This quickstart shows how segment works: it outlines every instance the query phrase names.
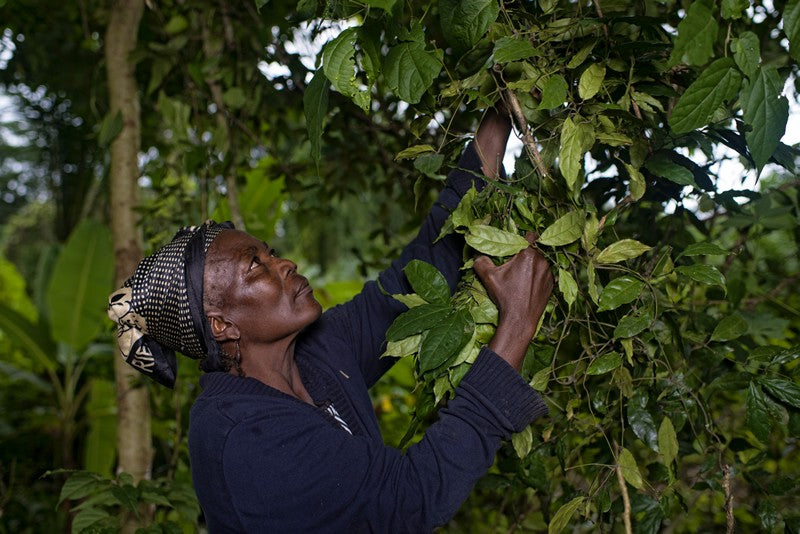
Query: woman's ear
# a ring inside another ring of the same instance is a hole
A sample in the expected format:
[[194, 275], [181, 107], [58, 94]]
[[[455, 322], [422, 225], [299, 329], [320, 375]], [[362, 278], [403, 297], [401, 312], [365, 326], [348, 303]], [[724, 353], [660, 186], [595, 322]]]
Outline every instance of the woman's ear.
[[211, 327], [212, 334], [217, 341], [221, 343], [227, 341], [240, 339], [240, 333], [237, 326], [233, 322], [226, 320], [221, 312], [215, 310], [207, 312], [207, 317]]

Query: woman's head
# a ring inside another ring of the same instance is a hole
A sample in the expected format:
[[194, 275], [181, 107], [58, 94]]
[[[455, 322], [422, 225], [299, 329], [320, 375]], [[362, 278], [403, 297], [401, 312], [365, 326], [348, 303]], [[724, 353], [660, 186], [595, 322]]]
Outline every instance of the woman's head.
[[[321, 306], [316, 300], [306, 279], [297, 273], [296, 265], [288, 259], [282, 258], [267, 244], [246, 233], [235, 230], [224, 230], [214, 241], [207, 252], [204, 279], [204, 308], [214, 338], [224, 347], [234, 343], [252, 349], [293, 338], [304, 328], [318, 318], [321, 312]], [[242, 348], [246, 358], [249, 350]]]

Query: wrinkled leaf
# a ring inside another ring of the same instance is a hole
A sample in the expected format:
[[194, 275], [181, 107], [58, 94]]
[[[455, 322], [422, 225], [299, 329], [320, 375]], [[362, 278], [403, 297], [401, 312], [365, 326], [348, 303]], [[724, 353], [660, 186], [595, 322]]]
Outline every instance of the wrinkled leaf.
[[746, 424], [756, 438], [762, 442], [766, 442], [770, 434], [771, 428], [767, 403], [763, 393], [755, 381], [751, 381], [749, 385], [746, 404]]
[[586, 375], [599, 375], [611, 372], [622, 365], [622, 357], [618, 352], [613, 351], [597, 358], [591, 362], [586, 371]]
[[791, 381], [775, 378], [761, 378], [759, 381], [761, 385], [765, 387], [770, 394], [781, 401], [800, 410], [800, 386]]
[[800, 0], [789, 0], [783, 10], [783, 17], [784, 31], [789, 41], [791, 55], [795, 60], [800, 62]]
[[467, 244], [476, 250], [484, 254], [497, 257], [510, 256], [528, 247], [531, 244], [522, 236], [484, 224], [473, 224], [468, 227], [468, 231], [465, 237]]
[[467, 50], [476, 44], [499, 14], [499, 7], [496, 0], [444, 0], [439, 4], [440, 21], [445, 38], [449, 44], [459, 51]]
[[559, 163], [562, 174], [570, 190], [577, 190], [582, 185], [577, 181], [582, 168], [584, 155], [593, 146], [595, 139], [594, 130], [578, 116], [576, 123], [570, 116], [564, 121], [561, 132], [559, 158]]
[[529, 40], [511, 36], [499, 38], [495, 43], [493, 54], [495, 63], [501, 64], [526, 59], [536, 54], [536, 51]]
[[66, 500], [77, 500], [88, 496], [95, 492], [108, 488], [112, 483], [96, 473], [85, 471], [77, 471], [70, 475], [62, 487], [60, 492], [58, 504], [60, 504]]
[[408, 280], [415, 292], [427, 301], [431, 303], [446, 304], [450, 301], [450, 290], [446, 279], [438, 269], [429, 263], [420, 260], [414, 259], [405, 266], [403, 270]]
[[602, 64], [596, 63], [589, 66], [582, 74], [579, 80], [579, 84], [578, 88], [580, 98], [587, 100], [595, 96], [602, 87], [606, 72], [606, 67]]
[[781, 94], [784, 85], [783, 80], [776, 69], [772, 67], [767, 68], [761, 67], [753, 81], [745, 85], [740, 98], [745, 122], [753, 128], [745, 134], [748, 148], [759, 171], [763, 168], [778, 147], [781, 138], [784, 134], [788, 116], [788, 100]]
[[426, 51], [424, 43], [416, 41], [404, 42], [392, 47], [386, 57], [384, 65], [384, 74], [389, 87], [402, 99], [411, 104], [415, 104], [419, 102], [422, 96], [442, 69], [442, 64], [436, 53]]
[[563, 76], [557, 74], [551, 76], [546, 80], [541, 88], [541, 100], [538, 107], [541, 110], [549, 110], [563, 105], [567, 97], [568, 84]]
[[760, 62], [760, 46], [758, 38], [753, 32], [746, 31], [740, 34], [738, 38], [732, 40], [731, 45], [735, 62], [739, 68], [746, 76], [752, 80], [757, 73]]
[[678, 34], [669, 61], [670, 67], [679, 63], [696, 66], [702, 66], [713, 54], [713, 45], [716, 40], [718, 31], [718, 25], [711, 10], [703, 2], [694, 2], [690, 5], [685, 18], [678, 24]]
[[606, 311], [615, 309], [634, 300], [639, 297], [645, 284], [640, 279], [625, 275], [611, 281], [603, 290], [599, 298], [598, 311]]
[[710, 66], [703, 70], [699, 77], [688, 87], [678, 101], [669, 118], [669, 124], [674, 133], [678, 134], [687, 133], [710, 123], [716, 111], [726, 102], [730, 103], [734, 100], [741, 86], [741, 75], [730, 58], [723, 58], [713, 62]]
[[537, 242], [540, 244], [550, 246], [561, 246], [569, 244], [580, 238], [583, 232], [585, 217], [582, 211], [572, 211], [558, 219], [543, 231]]
[[357, 28], [346, 28], [337, 37], [327, 43], [322, 50], [323, 58], [323, 71], [335, 89], [344, 95], [351, 98], [366, 111], [368, 107], [368, 92], [367, 95], [367, 104], [365, 108], [363, 100], [356, 102], [356, 97], [361, 91], [355, 74], [356, 70], [355, 59], [355, 43], [357, 35]]
[[597, 263], [606, 264], [616, 263], [622, 261], [635, 258], [652, 248], [636, 240], [630, 239], [622, 239], [608, 246], [597, 255], [596, 259]]

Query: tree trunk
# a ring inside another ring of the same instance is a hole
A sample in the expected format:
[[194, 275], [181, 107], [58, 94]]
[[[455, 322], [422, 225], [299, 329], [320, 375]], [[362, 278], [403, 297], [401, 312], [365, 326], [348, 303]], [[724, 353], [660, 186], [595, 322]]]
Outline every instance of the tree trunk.
[[[110, 187], [111, 221], [115, 258], [115, 282], [117, 287], [132, 274], [142, 255], [142, 242], [135, 209], [138, 205], [138, 156], [141, 141], [140, 110], [134, 68], [130, 56], [136, 45], [139, 26], [144, 6], [144, 0], [116, 0], [111, 3], [110, 16], [105, 38], [105, 52], [110, 109], [111, 113], [121, 112], [124, 126], [111, 145]], [[130, 473], [136, 482], [150, 477], [152, 456], [153, 457], [149, 399], [146, 388], [141, 385], [141, 375], [120, 358], [115, 358], [115, 369], [118, 409], [117, 432], [118, 464], [117, 471]], [[124, 530], [134, 531], [136, 527], [130, 520]]]

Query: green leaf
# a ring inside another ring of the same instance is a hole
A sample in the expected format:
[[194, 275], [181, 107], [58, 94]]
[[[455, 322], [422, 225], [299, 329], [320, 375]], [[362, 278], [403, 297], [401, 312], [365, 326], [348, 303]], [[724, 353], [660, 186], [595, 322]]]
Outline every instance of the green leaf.
[[653, 417], [647, 409], [648, 397], [647, 393], [641, 389], [637, 389], [634, 395], [627, 404], [627, 419], [633, 433], [652, 449], [658, 451], [658, 434], [655, 422]]
[[723, 18], [728, 19], [738, 19], [742, 17], [742, 12], [750, 6], [749, 0], [722, 0], [721, 11]]
[[758, 381], [767, 389], [767, 391], [776, 398], [785, 403], [796, 408], [800, 409], [800, 386], [787, 380], [775, 378], [762, 378]]
[[718, 31], [718, 25], [711, 10], [702, 2], [692, 2], [686, 16], [678, 25], [678, 33], [668, 65], [673, 66], [679, 63], [698, 66], [704, 65], [713, 54], [713, 45], [716, 40]]
[[630, 239], [622, 239], [608, 246], [597, 255], [596, 260], [598, 263], [605, 264], [617, 263], [626, 260], [635, 258], [652, 248], [636, 240]]
[[430, 86], [441, 70], [442, 66], [440, 59], [436, 54], [426, 51], [424, 43], [415, 41], [411, 42], [404, 42], [392, 47], [386, 57], [384, 65], [384, 74], [388, 85], [400, 98], [411, 104], [417, 104], [425, 92]]
[[387, 341], [399, 341], [407, 337], [421, 332], [445, 318], [451, 310], [450, 306], [439, 304], [427, 304], [420, 306], [414, 307], [398, 316], [387, 331], [386, 335]]
[[781, 94], [784, 84], [782, 78], [774, 67], [760, 67], [754, 81], [745, 85], [740, 100], [744, 114], [744, 121], [753, 128], [745, 134], [748, 148], [759, 172], [777, 149], [781, 138], [784, 134], [788, 116], [788, 100]]
[[598, 93], [602, 86], [606, 72], [606, 67], [602, 64], [596, 63], [589, 66], [580, 76], [578, 89], [580, 98], [584, 100], [590, 99]]
[[346, 28], [335, 38], [327, 43], [323, 48], [323, 71], [335, 89], [344, 95], [350, 98], [365, 111], [369, 111], [369, 91], [362, 91], [355, 75], [356, 71], [355, 57], [355, 45], [358, 28]]
[[636, 461], [630, 451], [626, 448], [622, 448], [618, 458], [618, 464], [622, 472], [623, 477], [625, 481], [640, 490], [644, 488], [644, 483]]
[[473, 224], [468, 227], [468, 231], [465, 237], [467, 244], [481, 253], [496, 257], [509, 256], [513, 255], [531, 245], [525, 238], [514, 233], [509, 232], [484, 224]]
[[652, 319], [646, 315], [630, 315], [622, 318], [615, 329], [613, 334], [614, 339], [620, 339], [629, 338], [637, 335], [650, 326]]
[[85, 408], [89, 426], [89, 431], [85, 438], [84, 465], [87, 470], [110, 477], [116, 460], [116, 434], [117, 412], [115, 386], [112, 381], [98, 378], [90, 378], [89, 400]]
[[615, 309], [638, 298], [645, 284], [640, 279], [625, 275], [611, 281], [603, 290], [599, 297], [598, 311], [606, 311]]
[[99, 523], [104, 522], [111, 518], [109, 512], [101, 508], [90, 507], [80, 510], [74, 517], [72, 521], [71, 528], [72, 532], [78, 533], [87, 531], [90, 527], [95, 526]]
[[0, 331], [18, 348], [46, 369], [52, 371], [58, 367], [55, 359], [56, 353], [55, 345], [46, 327], [40, 324], [35, 324], [21, 314], [7, 306], [4, 302], [0, 301]]
[[800, 345], [796, 345], [793, 347], [782, 350], [773, 356], [771, 363], [775, 365], [785, 365], [799, 358], [800, 358]]
[[592, 127], [578, 116], [578, 122], [574, 122], [571, 117], [566, 118], [562, 127], [560, 140], [559, 163], [562, 175], [571, 191], [579, 189], [582, 184], [577, 181], [583, 165], [584, 154], [591, 148], [595, 140], [595, 136]]
[[573, 499], [559, 508], [552, 517], [552, 518], [548, 526], [548, 534], [558, 534], [567, 526], [575, 511], [582, 505], [585, 500], [585, 497], [581, 496]]
[[465, 310], [459, 310], [449, 314], [442, 320], [430, 328], [423, 336], [420, 344], [418, 358], [421, 373], [437, 368], [452, 356], [459, 352], [466, 342], [470, 340], [474, 331], [474, 325], [471, 315]]
[[361, 0], [368, 6], [382, 9], [387, 12], [391, 11], [397, 0]]
[[535, 55], [536, 51], [532, 44], [529, 40], [512, 36], [500, 37], [495, 43], [493, 52], [494, 58], [494, 62], [502, 64], [526, 59]]
[[414, 293], [410, 294], [392, 294], [393, 298], [404, 304], [409, 308], [411, 308], [422, 305], [427, 303], [427, 301], [418, 295]]
[[711, 336], [711, 341], [726, 341], [735, 339], [747, 333], [749, 329], [749, 325], [741, 315], [737, 312], [736, 312], [722, 319], [716, 326]]
[[565, 301], [570, 309], [577, 297], [578, 291], [577, 284], [570, 272], [559, 268], [558, 271], [558, 284], [559, 290], [563, 296]]
[[800, 62], [800, 0], [790, 0], [785, 6], [783, 10], [783, 21], [784, 31], [789, 41], [790, 52], [795, 61]]
[[329, 82], [324, 73], [318, 70], [314, 75], [303, 96], [304, 111], [311, 148], [311, 156], [318, 169], [319, 165], [321, 151], [321, 141], [324, 124], [324, 120], [328, 110], [329, 94]]
[[667, 152], [657, 152], [647, 160], [644, 166], [655, 175], [669, 180], [679, 185], [696, 187], [693, 173], [687, 168], [673, 161]]
[[443, 34], [448, 43], [458, 52], [462, 52], [473, 47], [486, 32], [490, 24], [495, 21], [499, 13], [499, 7], [496, 0], [443, 0], [439, 5], [440, 20]]
[[109, 111], [103, 118], [98, 136], [98, 143], [100, 147], [106, 147], [110, 145], [113, 140], [117, 137], [122, 130], [124, 125], [123, 118], [121, 112], [117, 111], [114, 115]]
[[61, 489], [58, 503], [59, 505], [66, 500], [76, 500], [81, 499], [99, 491], [107, 489], [112, 484], [109, 480], [104, 478], [98, 474], [86, 471], [76, 471], [65, 482]]
[[76, 350], [80, 350], [104, 328], [107, 320], [106, 309], [108, 295], [112, 286], [113, 268], [113, 247], [110, 232], [106, 226], [96, 221], [88, 219], [80, 223], [73, 231], [57, 259], [47, 288], [47, 302], [50, 310], [51, 322], [51, 332], [54, 339], [65, 343]]
[[223, 93], [223, 102], [229, 109], [234, 110], [242, 108], [247, 103], [247, 99], [243, 90], [239, 87], [232, 87]]
[[519, 458], [525, 458], [530, 453], [533, 442], [533, 435], [531, 427], [529, 426], [523, 430], [512, 435], [512, 444], [516, 453]]
[[413, 354], [418, 351], [422, 335], [420, 334], [416, 334], [397, 341], [388, 341], [386, 349], [381, 355], [381, 358], [385, 356], [402, 358]]
[[413, 259], [402, 269], [415, 292], [428, 302], [440, 304], [447, 304], [450, 300], [450, 289], [444, 276], [437, 268], [430, 264], [421, 260]]
[[444, 155], [440, 154], [432, 154], [430, 153], [421, 155], [414, 160], [414, 167], [427, 176], [434, 178], [438, 178], [437, 173], [441, 167], [444, 161]]
[[679, 256], [679, 257], [684, 256], [713, 255], [726, 255], [728, 252], [717, 245], [717, 244], [709, 242], [702, 242], [698, 243], [694, 243], [687, 246]]
[[551, 374], [551, 370], [549, 366], [542, 369], [535, 373], [531, 381], [531, 387], [537, 391], [541, 392], [546, 390], [549, 380]]
[[752, 80], [757, 73], [760, 62], [760, 44], [757, 36], [752, 32], [746, 31], [739, 35], [739, 37], [732, 40], [731, 47], [736, 64], [745, 75]]
[[426, 144], [421, 145], [415, 145], [404, 149], [397, 153], [394, 160], [413, 159], [422, 154], [431, 153], [436, 152], [433, 146]]
[[568, 84], [563, 76], [557, 74], [549, 77], [543, 84], [541, 88], [541, 100], [538, 107], [541, 110], [549, 110], [561, 106], [565, 103], [567, 96]]
[[624, 164], [630, 178], [630, 192], [632, 200], [636, 201], [642, 198], [646, 190], [646, 184], [645, 179], [641, 172], [636, 168], [629, 164]]
[[567, 69], [574, 69], [580, 66], [584, 62], [591, 52], [596, 45], [598, 41], [591, 41], [585, 45], [572, 57], [567, 65]]
[[118, 499], [120, 503], [131, 511], [138, 514], [138, 493], [136, 488], [129, 484], [125, 484], [117, 486], [111, 486], [111, 493]]
[[586, 371], [586, 375], [599, 375], [611, 372], [622, 365], [622, 357], [618, 352], [612, 351], [593, 360], [588, 367]]
[[664, 460], [665, 465], [669, 465], [674, 461], [677, 456], [678, 450], [678, 445], [677, 438], [673, 424], [670, 418], [666, 416], [663, 419], [658, 432], [658, 440], [659, 450]]
[[701, 73], [699, 77], [688, 87], [678, 101], [669, 118], [669, 125], [673, 132], [677, 134], [687, 133], [711, 123], [718, 109], [726, 102], [732, 103], [740, 89], [742, 80], [741, 75], [730, 58], [723, 58], [715, 61]]
[[726, 284], [724, 276], [716, 267], [702, 264], [695, 264], [695, 265], [675, 267], [675, 271], [685, 275], [698, 282], [708, 285], [717, 285], [725, 288]]
[[537, 241], [540, 244], [550, 246], [561, 246], [569, 244], [582, 237], [585, 219], [585, 215], [580, 211], [572, 211], [558, 219], [545, 229]]
[[765, 443], [769, 437], [771, 426], [767, 404], [763, 393], [755, 381], [751, 381], [749, 385], [746, 404], [746, 424], [756, 438]]

